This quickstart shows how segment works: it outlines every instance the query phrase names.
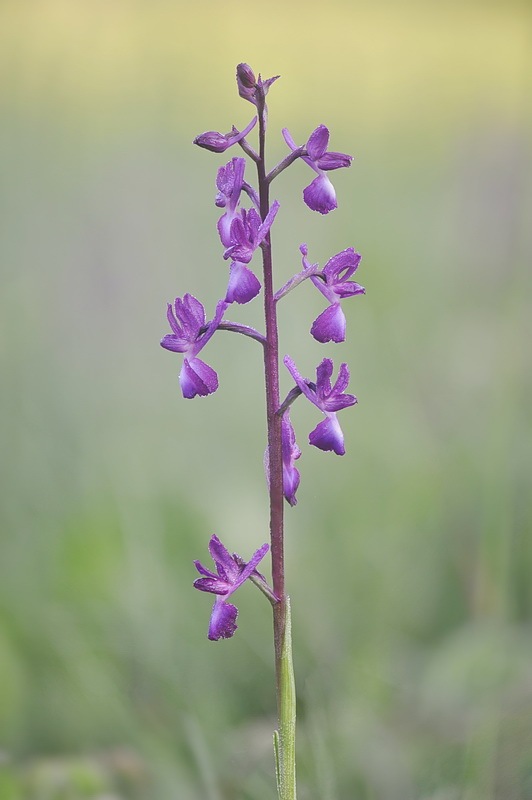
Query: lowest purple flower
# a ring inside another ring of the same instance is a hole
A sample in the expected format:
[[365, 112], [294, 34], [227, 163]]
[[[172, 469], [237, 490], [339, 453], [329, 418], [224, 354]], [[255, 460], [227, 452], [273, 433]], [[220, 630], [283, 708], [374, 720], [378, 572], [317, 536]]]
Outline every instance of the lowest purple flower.
[[[311, 134], [306, 144], [307, 156], [302, 156], [303, 160], [319, 175], [304, 190], [303, 195], [304, 201], [309, 208], [322, 214], [326, 214], [337, 207], [336, 193], [332, 183], [324, 172], [350, 166], [353, 157], [343, 153], [328, 151], [329, 131], [325, 125], [320, 125]], [[299, 149], [288, 130], [284, 128], [282, 132], [286, 142], [292, 151]]]
[[231, 243], [230, 232], [232, 223], [237, 215], [237, 208], [244, 181], [245, 159], [241, 157], [234, 157], [231, 161], [218, 169], [216, 180], [216, 185], [218, 190], [215, 202], [215, 206], [226, 209], [218, 221], [217, 225], [219, 234], [223, 245], [228, 248]]
[[[359, 284], [349, 279], [357, 269], [362, 257], [352, 247], [346, 249], [330, 258], [321, 272], [310, 276], [311, 281], [331, 304], [317, 318], [312, 325], [311, 333], [316, 340], [323, 343], [333, 341], [337, 343], [345, 341], [346, 335], [346, 319], [340, 304], [340, 299], [360, 294], [365, 294], [365, 289]], [[301, 245], [300, 249], [303, 256], [303, 265], [306, 270], [311, 267], [306, 257], [308, 252], [306, 245]]]
[[240, 563], [236, 553], [232, 556], [220, 541], [217, 536], [213, 535], [209, 543], [209, 551], [216, 568], [216, 573], [207, 569], [198, 561], [194, 562], [198, 571], [203, 577], [197, 579], [194, 583], [194, 587], [202, 591], [215, 594], [216, 598], [212, 610], [209, 627], [208, 638], [215, 641], [224, 638], [232, 637], [237, 628], [236, 622], [238, 610], [235, 606], [227, 602], [229, 597], [254, 573], [258, 564], [269, 550], [269, 545], [265, 544], [256, 551], [248, 563]]
[[198, 395], [205, 396], [215, 391], [218, 387], [218, 378], [214, 369], [203, 362], [197, 356], [218, 328], [227, 307], [226, 301], [220, 301], [217, 305], [213, 319], [207, 325], [204, 306], [193, 296], [187, 293], [181, 298], [176, 298], [173, 306], [168, 304], [167, 318], [173, 333], [165, 335], [160, 343], [162, 347], [173, 352], [183, 353], [185, 356], [179, 376], [180, 387], [185, 398], [190, 399]]
[[349, 370], [346, 363], [342, 363], [334, 386], [330, 385], [333, 368], [333, 361], [325, 357], [316, 369], [316, 384], [311, 382], [300, 375], [294, 362], [289, 356], [285, 356], [284, 363], [301, 391], [326, 417], [309, 435], [309, 443], [324, 451], [333, 451], [339, 455], [345, 455], [344, 437], [336, 415], [337, 411], [357, 403], [357, 398], [353, 395], [344, 393], [349, 383]]

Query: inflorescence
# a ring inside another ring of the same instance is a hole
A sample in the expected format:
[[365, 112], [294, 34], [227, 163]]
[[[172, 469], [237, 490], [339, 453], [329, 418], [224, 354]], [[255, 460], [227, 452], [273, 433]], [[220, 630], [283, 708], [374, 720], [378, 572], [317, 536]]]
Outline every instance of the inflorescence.
[[[218, 389], [218, 377], [215, 370], [198, 357], [217, 330], [230, 330], [252, 337], [264, 346], [267, 337], [255, 329], [225, 320], [226, 310], [233, 304], [247, 304], [261, 292], [261, 283], [250, 265], [256, 252], [263, 247], [281, 207], [276, 199], [262, 215], [258, 192], [245, 178], [246, 158], [236, 156], [217, 170], [215, 206], [223, 211], [217, 224], [224, 260], [229, 261], [229, 275], [224, 297], [217, 303], [211, 320], [207, 321], [204, 305], [188, 292], [168, 306], [167, 318], [172, 332], [164, 336], [161, 342], [162, 347], [184, 355], [179, 377], [182, 394], [187, 399], [211, 394]], [[290, 418], [290, 405], [302, 394], [325, 416], [309, 434], [309, 444], [319, 449], [341, 455], [345, 454], [344, 437], [336, 413], [356, 403], [358, 398], [346, 392], [349, 381], [349, 370], [346, 362], [340, 365], [336, 382], [331, 383], [334, 367], [331, 359], [325, 358], [317, 365], [315, 381], [302, 377], [291, 357], [286, 355], [283, 362], [296, 384], [276, 411], [282, 418], [281, 436], [284, 498], [293, 507], [301, 476], [294, 463], [301, 455]], [[365, 293], [364, 288], [351, 279], [359, 265], [362, 256], [350, 247], [332, 256], [322, 268], [308, 260], [308, 246], [301, 243], [302, 268], [273, 297], [275, 304], [308, 278], [329, 303], [310, 326], [310, 333], [319, 343], [344, 342], [346, 338], [346, 320], [342, 304], [346, 298]], [[275, 602], [276, 597], [256, 568], [269, 549], [267, 543], [259, 548], [247, 563], [235, 554], [231, 555], [214, 534], [208, 547], [217, 571], [213, 573], [196, 560], [196, 567], [202, 576], [193, 583], [198, 590], [216, 594], [208, 634], [212, 640], [231, 637], [236, 629], [237, 608], [227, 600], [246, 580], [251, 579]], [[322, 124], [315, 128], [304, 145], [298, 146], [286, 128], [281, 131], [290, 153], [264, 178], [269, 184], [291, 164], [300, 158], [317, 174], [303, 190], [303, 201], [312, 210], [324, 215], [337, 207], [336, 192], [327, 173], [351, 165], [352, 156], [328, 150], [329, 130]], [[257, 125], [260, 103], [278, 76], [264, 81], [255, 75], [247, 64], [237, 66], [237, 83], [240, 96], [257, 107], [258, 112], [241, 132], [234, 128], [226, 135], [212, 130], [196, 137], [193, 143], [212, 152], [221, 153], [238, 144], [251, 161], [259, 163], [259, 155], [246, 138]], [[269, 482], [269, 458], [267, 450], [265, 460], [266, 476]]]

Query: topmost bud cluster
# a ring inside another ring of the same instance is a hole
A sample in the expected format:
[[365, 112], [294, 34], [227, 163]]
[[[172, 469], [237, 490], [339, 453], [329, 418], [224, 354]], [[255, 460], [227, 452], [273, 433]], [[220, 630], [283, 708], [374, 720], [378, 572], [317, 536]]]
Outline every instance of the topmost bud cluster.
[[251, 68], [248, 64], [242, 63], [237, 66], [236, 75], [238, 90], [240, 96], [256, 105], [263, 101], [272, 83], [276, 81], [280, 76], [275, 76], [263, 82], [259, 73], [258, 81]]

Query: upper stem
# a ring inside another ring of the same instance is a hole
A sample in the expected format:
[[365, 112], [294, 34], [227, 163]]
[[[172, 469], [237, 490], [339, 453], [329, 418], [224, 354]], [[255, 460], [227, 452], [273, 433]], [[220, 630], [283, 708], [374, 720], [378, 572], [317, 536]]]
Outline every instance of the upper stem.
[[[266, 339], [264, 354], [270, 481], [270, 526], [273, 590], [283, 605], [285, 595], [284, 568], [283, 505], [284, 501], [281, 433], [282, 420], [276, 413], [280, 403], [279, 388], [279, 368], [277, 315], [273, 287], [273, 270], [270, 232], [264, 239], [262, 248], [263, 266], [264, 301]], [[259, 123], [259, 160], [257, 164], [259, 192], [260, 213], [263, 221], [269, 213], [269, 187], [265, 166], [265, 144], [266, 110], [263, 96], [259, 101], [258, 109]], [[283, 625], [276, 624], [276, 654], [280, 652]]]

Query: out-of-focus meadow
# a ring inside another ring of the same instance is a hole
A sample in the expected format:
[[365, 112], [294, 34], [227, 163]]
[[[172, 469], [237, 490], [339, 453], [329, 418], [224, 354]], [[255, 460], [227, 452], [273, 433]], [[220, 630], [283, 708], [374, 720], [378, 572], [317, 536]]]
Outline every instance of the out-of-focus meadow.
[[[274, 796], [271, 733], [275, 724], [270, 612], [251, 585], [239, 591], [240, 626], [234, 640], [213, 644], [205, 638], [212, 599], [193, 591], [194, 558], [204, 559], [211, 532], [246, 557], [267, 538], [267, 501], [263, 469], [264, 431], [260, 352], [253, 341], [224, 334], [212, 340], [206, 360], [220, 372], [220, 390], [206, 400], [183, 401], [176, 381], [181, 359], [161, 349], [166, 301], [189, 290], [211, 309], [225, 290], [227, 273], [215, 227], [214, 176], [226, 157], [191, 147], [194, 134], [245, 125], [253, 113], [234, 88], [234, 66], [244, 59], [265, 76], [283, 75], [270, 91], [270, 164], [284, 156], [283, 125], [302, 143], [319, 122], [331, 127], [331, 148], [355, 154], [353, 167], [333, 174], [340, 208], [323, 219], [303, 206], [300, 193], [313, 174], [297, 163], [273, 185], [282, 208], [273, 232], [278, 286], [299, 269], [299, 243], [306, 241], [314, 262], [353, 244], [364, 256], [358, 275], [368, 294], [345, 303], [349, 342], [335, 347], [317, 345], [307, 331], [325, 304], [313, 287], [304, 285], [280, 307], [282, 346], [309, 376], [323, 355], [349, 361], [358, 406], [341, 414], [348, 449], [344, 459], [305, 446], [308, 432], [319, 419], [311, 405], [300, 402], [291, 414], [303, 452], [298, 507], [287, 510], [287, 567], [294, 611], [301, 800], [530, 800], [532, 796], [532, 731], [530, 326], [532, 185], [530, 118], [531, 58], [528, 8], [513, 2], [351, 2], [189, 3], [158, 0], [4, 0], [0, 7], [1, 337], [0, 800], [268, 800]], [[260, 300], [231, 312], [230, 319], [260, 325]]]

